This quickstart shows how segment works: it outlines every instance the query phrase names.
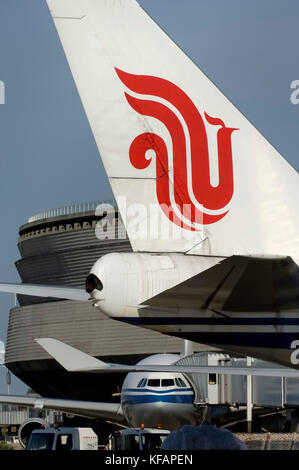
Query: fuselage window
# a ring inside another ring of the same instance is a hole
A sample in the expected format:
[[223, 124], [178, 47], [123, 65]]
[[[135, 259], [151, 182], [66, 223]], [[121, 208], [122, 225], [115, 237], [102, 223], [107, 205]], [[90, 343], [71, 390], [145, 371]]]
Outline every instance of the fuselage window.
[[174, 384], [174, 380], [172, 379], [162, 379], [161, 383], [162, 387], [166, 387], [173, 386]]
[[148, 379], [147, 384], [148, 386], [153, 387], [160, 387], [160, 379]]

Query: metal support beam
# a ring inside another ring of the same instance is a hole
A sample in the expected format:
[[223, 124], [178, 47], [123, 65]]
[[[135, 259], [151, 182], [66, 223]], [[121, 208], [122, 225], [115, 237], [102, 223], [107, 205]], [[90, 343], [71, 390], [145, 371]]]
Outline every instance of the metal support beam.
[[282, 403], [281, 404], [282, 408], [284, 408], [286, 403], [286, 378], [284, 377], [282, 377], [281, 380], [282, 399]]
[[[247, 430], [249, 433], [252, 432], [252, 410], [253, 406], [252, 381], [252, 376], [248, 374], [247, 379]], [[251, 367], [252, 363], [252, 358], [248, 357], [247, 358], [247, 366]]]

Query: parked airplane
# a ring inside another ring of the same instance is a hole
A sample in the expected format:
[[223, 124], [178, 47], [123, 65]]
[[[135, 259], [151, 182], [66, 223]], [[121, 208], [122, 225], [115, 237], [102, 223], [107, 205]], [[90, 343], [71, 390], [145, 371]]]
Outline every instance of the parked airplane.
[[[93, 265], [86, 282], [86, 289], [94, 305], [112, 318], [180, 337], [299, 369], [299, 257], [298, 174], [257, 130], [133, 0], [46, 0], [60, 38], [133, 248], [134, 253], [115, 253], [104, 256]], [[33, 295], [87, 300], [88, 296], [80, 289], [1, 284], [1, 290]]]
[[[92, 418], [98, 418], [122, 427], [141, 427], [160, 428], [174, 430], [185, 424], [197, 424], [205, 418], [207, 409], [203, 407], [197, 407], [195, 401], [195, 387], [190, 376], [185, 375], [189, 372], [241, 375], [246, 375], [298, 377], [298, 373], [295, 369], [277, 367], [268, 367], [264, 368], [256, 367], [200, 366], [175, 365], [182, 356], [171, 354], [157, 354], [144, 359], [133, 366], [105, 363], [55, 339], [45, 338], [35, 340], [65, 368], [70, 372], [83, 371], [93, 373], [134, 371], [128, 373], [121, 388], [119, 403], [111, 403], [41, 397], [37, 398], [24, 396], [0, 395], [0, 404], [34, 407], [38, 410], [54, 410], [75, 415]], [[28, 438], [33, 429], [48, 425], [42, 418], [34, 417], [24, 422], [19, 428], [19, 437], [21, 444], [25, 447]]]
[[[185, 424], [197, 424], [201, 417], [201, 413], [194, 405], [195, 394], [192, 385], [183, 373], [151, 372], [128, 373], [123, 383], [120, 395], [120, 403], [111, 403], [45, 398], [38, 398], [0, 395], [0, 403], [34, 407], [38, 409], [51, 409], [86, 417], [99, 418], [114, 423], [123, 427], [138, 427], [142, 426], [155, 428], [159, 427], [171, 430], [176, 429]], [[173, 354], [157, 354], [144, 359], [138, 363], [139, 365], [162, 364], [171, 364], [177, 361], [181, 356]], [[33, 428], [46, 424], [39, 418], [33, 418], [23, 423], [20, 433], [21, 439], [24, 443]]]

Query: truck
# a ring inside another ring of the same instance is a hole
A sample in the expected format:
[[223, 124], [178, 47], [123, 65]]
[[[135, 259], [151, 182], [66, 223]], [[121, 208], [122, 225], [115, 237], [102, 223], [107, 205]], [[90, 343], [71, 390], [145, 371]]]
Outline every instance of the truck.
[[72, 427], [59, 427], [57, 428], [34, 429], [31, 434], [27, 444], [26, 450], [55, 450], [59, 451], [74, 450], [98, 450], [98, 438], [94, 431], [90, 428]]
[[109, 437], [108, 450], [139, 450], [154, 451], [160, 448], [166, 437], [170, 434], [169, 430], [158, 429], [154, 428], [129, 428], [127, 429], [121, 430], [113, 432]]

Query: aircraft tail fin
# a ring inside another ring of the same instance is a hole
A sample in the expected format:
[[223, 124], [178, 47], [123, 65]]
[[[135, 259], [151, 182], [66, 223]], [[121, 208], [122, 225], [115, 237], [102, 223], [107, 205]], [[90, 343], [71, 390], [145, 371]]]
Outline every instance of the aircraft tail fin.
[[47, 0], [67, 58], [134, 251], [163, 252], [175, 252], [220, 256], [256, 254], [280, 254], [299, 258], [299, 217], [297, 207], [299, 188], [297, 173], [241, 113], [140, 7], [135, 0]]
[[106, 363], [77, 349], [58, 340], [51, 338], [39, 338], [34, 340], [58, 362], [67, 370], [71, 372], [86, 370], [86, 371], [91, 370], [97, 369], [99, 368], [105, 370], [109, 369], [109, 367]]

